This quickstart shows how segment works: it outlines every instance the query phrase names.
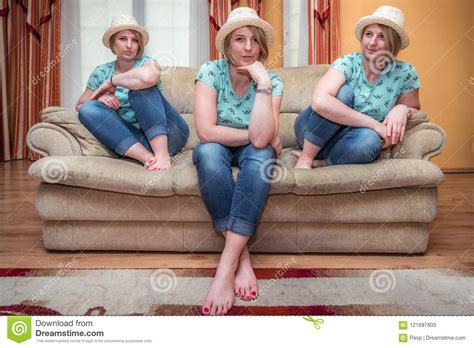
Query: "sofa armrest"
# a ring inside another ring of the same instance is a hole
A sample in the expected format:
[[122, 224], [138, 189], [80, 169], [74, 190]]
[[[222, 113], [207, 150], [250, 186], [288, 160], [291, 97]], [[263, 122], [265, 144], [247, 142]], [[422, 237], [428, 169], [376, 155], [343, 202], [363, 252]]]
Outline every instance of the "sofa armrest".
[[447, 140], [445, 131], [438, 125], [427, 121], [415, 125], [407, 130], [403, 141], [395, 146], [391, 150], [392, 158], [403, 159], [419, 159], [428, 160], [442, 152], [446, 145]]
[[28, 131], [27, 138], [27, 144], [29, 149], [43, 156], [69, 156], [82, 155], [82, 150], [76, 138], [70, 132], [63, 128], [54, 124], [46, 122], [42, 122], [35, 125]]
[[42, 110], [41, 115], [42, 122], [33, 126], [29, 131], [27, 137], [27, 143], [30, 149], [44, 156], [67, 156], [76, 155], [114, 157], [118, 156], [103, 145], [80, 123], [75, 112], [61, 107], [49, 107]]

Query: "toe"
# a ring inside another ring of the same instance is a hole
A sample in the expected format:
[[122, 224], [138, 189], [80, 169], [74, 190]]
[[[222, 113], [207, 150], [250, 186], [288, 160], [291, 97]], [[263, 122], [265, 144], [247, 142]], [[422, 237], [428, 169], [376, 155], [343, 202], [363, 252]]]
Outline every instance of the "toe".
[[202, 313], [205, 315], [210, 315], [212, 305], [212, 301], [206, 299], [202, 307]]
[[251, 298], [251, 289], [252, 288], [248, 287], [246, 289], [246, 296], [245, 298], [248, 302]]
[[211, 308], [210, 309], [210, 314], [208, 315], [215, 316], [216, 314], [216, 312], [218, 308], [215, 304], [212, 304]]
[[251, 286], [250, 290], [250, 294], [253, 299], [257, 298], [258, 296], [258, 288], [256, 284], [252, 285], [254, 286]]
[[245, 300], [246, 296], [247, 296], [246, 291], [245, 287], [244, 289], [243, 287], [240, 293], [240, 296], [241, 300]]
[[222, 305], [218, 305], [220, 306], [217, 306], [216, 316], [218, 316], [222, 315], [223, 306]]

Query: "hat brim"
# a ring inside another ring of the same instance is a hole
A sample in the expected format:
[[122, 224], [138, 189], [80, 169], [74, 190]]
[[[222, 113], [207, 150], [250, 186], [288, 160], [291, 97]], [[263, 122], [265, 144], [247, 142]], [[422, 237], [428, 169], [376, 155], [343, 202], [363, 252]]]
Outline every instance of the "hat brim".
[[376, 24], [381, 24], [390, 27], [396, 31], [400, 37], [401, 41], [401, 45], [400, 49], [403, 49], [409, 46], [410, 41], [408, 36], [404, 29], [402, 28], [396, 23], [386, 18], [374, 16], [367, 16], [363, 17], [357, 22], [355, 30], [355, 34], [358, 40], [361, 41], [364, 28], [369, 25]]
[[121, 31], [126, 30], [133, 30], [138, 32], [142, 35], [143, 41], [143, 46], [146, 46], [149, 40], [149, 35], [147, 31], [141, 26], [137, 25], [132, 25], [128, 24], [128, 25], [117, 26], [108, 28], [103, 35], [102, 40], [103, 43], [106, 47], [111, 48], [110, 45], [110, 38], [115, 34]]
[[224, 53], [224, 42], [226, 37], [235, 30], [247, 26], [254, 26], [262, 29], [265, 35], [268, 47], [271, 47], [274, 41], [274, 35], [272, 26], [267, 22], [261, 19], [241, 19], [231, 22], [226, 22], [217, 33], [215, 43], [216, 47], [219, 52]]

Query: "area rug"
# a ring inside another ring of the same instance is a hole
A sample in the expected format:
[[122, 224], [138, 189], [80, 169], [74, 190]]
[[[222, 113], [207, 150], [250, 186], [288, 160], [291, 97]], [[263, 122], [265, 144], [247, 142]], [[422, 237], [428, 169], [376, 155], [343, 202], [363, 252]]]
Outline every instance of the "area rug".
[[[229, 315], [474, 315], [474, 270], [456, 269], [363, 269], [255, 269], [260, 291], [259, 299], [248, 302], [237, 300]], [[0, 269], [0, 315], [200, 315], [202, 302], [212, 281], [216, 269], [61, 269]]]

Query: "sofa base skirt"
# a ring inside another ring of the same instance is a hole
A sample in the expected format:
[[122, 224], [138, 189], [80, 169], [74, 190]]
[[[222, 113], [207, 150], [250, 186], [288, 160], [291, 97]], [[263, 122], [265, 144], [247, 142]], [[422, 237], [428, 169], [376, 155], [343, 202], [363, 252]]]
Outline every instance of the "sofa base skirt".
[[[289, 222], [269, 223], [261, 222], [258, 227], [256, 236], [250, 239], [249, 248], [251, 252], [294, 253], [330, 252], [355, 253], [421, 253], [426, 251], [429, 239], [429, 223], [363, 223]], [[43, 223], [43, 239], [45, 248], [55, 250], [118, 250], [180, 252], [221, 252], [224, 246], [224, 239], [216, 234], [209, 222], [106, 221], [58, 221], [50, 220]]]

